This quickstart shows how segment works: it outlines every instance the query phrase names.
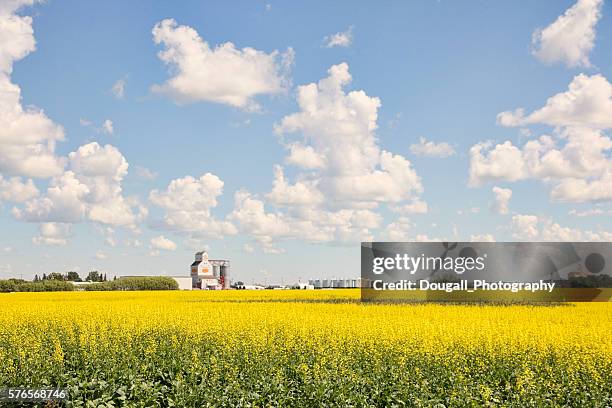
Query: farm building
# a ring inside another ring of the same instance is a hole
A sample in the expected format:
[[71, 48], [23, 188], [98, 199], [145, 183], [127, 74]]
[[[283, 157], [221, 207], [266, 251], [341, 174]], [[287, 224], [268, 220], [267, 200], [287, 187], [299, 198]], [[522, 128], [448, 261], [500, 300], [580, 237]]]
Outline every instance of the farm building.
[[208, 253], [205, 251], [196, 252], [194, 261], [190, 266], [190, 272], [192, 280], [192, 287], [199, 289], [230, 289], [230, 264], [229, 260], [218, 260], [209, 259]]
[[169, 276], [177, 282], [180, 291], [181, 290], [191, 290], [192, 288], [192, 281], [191, 277], [187, 276]]

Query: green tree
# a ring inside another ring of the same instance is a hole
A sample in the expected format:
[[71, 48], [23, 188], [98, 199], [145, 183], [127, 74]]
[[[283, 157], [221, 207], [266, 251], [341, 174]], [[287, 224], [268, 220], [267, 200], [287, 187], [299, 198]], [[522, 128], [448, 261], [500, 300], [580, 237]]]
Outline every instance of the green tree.
[[100, 273], [97, 271], [90, 271], [87, 276], [86, 281], [95, 282], [99, 282], [101, 279]]
[[68, 271], [66, 275], [66, 280], [76, 282], [81, 282], [81, 279], [78, 273], [74, 271]]
[[0, 280], [0, 292], [6, 292], [4, 293], [13, 292], [16, 290], [16, 284], [13, 282], [9, 280]]

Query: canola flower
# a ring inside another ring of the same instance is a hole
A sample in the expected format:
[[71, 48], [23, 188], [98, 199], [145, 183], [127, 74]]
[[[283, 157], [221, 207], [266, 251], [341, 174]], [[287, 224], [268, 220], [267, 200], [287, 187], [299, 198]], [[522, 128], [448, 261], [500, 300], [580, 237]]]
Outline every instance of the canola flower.
[[83, 406], [87, 400], [97, 406], [308, 406], [599, 406], [612, 406], [612, 305], [605, 303], [578, 303], [556, 306], [514, 305], [375, 304], [358, 302], [359, 290], [325, 290], [317, 291], [246, 291], [13, 293], [0, 295], [0, 386], [60, 386], [69, 389], [68, 406]]

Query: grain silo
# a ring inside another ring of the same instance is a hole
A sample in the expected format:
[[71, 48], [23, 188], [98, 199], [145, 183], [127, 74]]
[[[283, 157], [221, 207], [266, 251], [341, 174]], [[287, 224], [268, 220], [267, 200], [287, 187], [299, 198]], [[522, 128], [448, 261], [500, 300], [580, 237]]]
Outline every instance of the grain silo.
[[229, 260], [209, 259], [208, 253], [205, 251], [196, 252], [194, 261], [190, 267], [190, 271], [192, 279], [192, 284], [193, 288], [206, 289], [229, 289], [231, 284], [230, 279], [230, 264]]

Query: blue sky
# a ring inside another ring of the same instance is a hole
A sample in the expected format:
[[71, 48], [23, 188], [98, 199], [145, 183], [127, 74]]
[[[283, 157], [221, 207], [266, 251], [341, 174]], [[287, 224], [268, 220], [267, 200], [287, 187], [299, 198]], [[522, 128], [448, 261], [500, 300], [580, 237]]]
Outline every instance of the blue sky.
[[[0, 237], [0, 277], [23, 276], [76, 269], [83, 274], [94, 268], [112, 275], [153, 274], [184, 275], [196, 248], [209, 248], [210, 256], [232, 260], [234, 277], [249, 281], [293, 281], [298, 278], [357, 276], [360, 240], [611, 240], [612, 161], [609, 135], [612, 99], [612, 30], [610, 5], [599, 0], [533, 2], [427, 1], [375, 4], [344, 2], [180, 2], [108, 1], [103, 4], [69, 1], [12, 0], [0, 8], [0, 19], [18, 24], [4, 29], [0, 43], [12, 52], [0, 53], [3, 80], [19, 88], [21, 99], [9, 99], [0, 108], [0, 194], [2, 229]], [[35, 171], [10, 160], [27, 156], [38, 161]], [[56, 165], [44, 167], [33, 146], [41, 147]], [[29, 135], [37, 141], [29, 147], [14, 141]], [[166, 62], [158, 53], [170, 50], [173, 55]], [[285, 184], [273, 186], [280, 170]], [[230, 51], [214, 48], [229, 41]], [[10, 125], [20, 120], [21, 128], [12, 132]], [[291, 145], [308, 163], [292, 155]], [[13, 114], [16, 106], [29, 113]], [[64, 139], [52, 135], [62, 128]], [[324, 78], [333, 89], [325, 91]]]

